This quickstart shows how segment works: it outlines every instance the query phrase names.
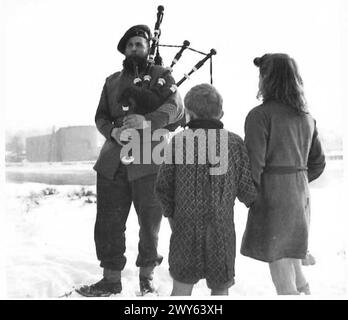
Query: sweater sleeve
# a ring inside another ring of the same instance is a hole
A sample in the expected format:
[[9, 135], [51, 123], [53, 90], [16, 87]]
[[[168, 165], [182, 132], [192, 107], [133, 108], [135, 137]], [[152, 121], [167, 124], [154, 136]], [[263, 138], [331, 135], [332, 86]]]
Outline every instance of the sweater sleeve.
[[239, 145], [239, 149], [238, 160], [236, 161], [237, 167], [238, 176], [237, 189], [237, 196], [238, 200], [244, 203], [249, 208], [256, 199], [257, 195], [257, 191], [254, 184], [251, 171], [250, 163], [247, 151], [242, 139], [241, 140]]
[[[162, 210], [163, 215], [166, 217], [173, 217], [174, 213], [175, 205], [175, 165], [172, 161], [171, 153], [169, 153], [170, 160], [168, 162], [168, 152], [167, 155], [167, 160], [160, 165], [155, 186], [155, 193], [160, 203]], [[168, 148], [172, 148], [172, 144], [169, 144]]]
[[308, 170], [308, 178], [309, 182], [310, 182], [318, 178], [323, 172], [326, 165], [325, 156], [318, 136], [318, 132], [316, 126], [315, 124], [315, 126], [312, 141], [310, 150], [307, 164]]

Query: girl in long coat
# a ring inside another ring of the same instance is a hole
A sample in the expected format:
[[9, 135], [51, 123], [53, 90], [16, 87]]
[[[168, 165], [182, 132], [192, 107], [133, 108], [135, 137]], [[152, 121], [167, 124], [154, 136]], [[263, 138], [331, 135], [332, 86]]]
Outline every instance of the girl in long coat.
[[295, 61], [286, 54], [266, 54], [260, 58], [255, 58], [254, 63], [259, 69], [259, 94], [264, 102], [250, 111], [245, 122], [245, 141], [251, 163], [253, 178], [259, 192], [258, 199], [250, 209], [246, 228], [242, 242], [241, 253], [246, 256], [269, 263], [272, 279], [278, 294], [298, 294], [302, 292], [310, 295], [309, 286], [302, 272], [301, 265], [301, 259], [305, 259], [307, 250], [310, 214], [310, 196], [308, 183], [320, 176], [325, 166], [325, 159], [319, 139], [315, 121], [306, 109], [306, 105], [302, 87], [302, 80], [299, 74]]
[[192, 88], [185, 97], [186, 112], [190, 115], [191, 121], [187, 124], [188, 128], [174, 136], [172, 140], [172, 152], [168, 152], [168, 160], [160, 166], [156, 186], [156, 192], [161, 204], [164, 216], [169, 218], [172, 229], [172, 233], [170, 241], [169, 262], [170, 273], [173, 278], [173, 288], [172, 295], [190, 295], [194, 284], [205, 278], [212, 295], [226, 295], [230, 286], [234, 284], [235, 238], [233, 207], [236, 197], [249, 207], [256, 198], [256, 189], [252, 180], [250, 165], [245, 146], [242, 139], [238, 135], [223, 129], [223, 123], [218, 120], [222, 115], [222, 98], [215, 88], [207, 84], [202, 84]]

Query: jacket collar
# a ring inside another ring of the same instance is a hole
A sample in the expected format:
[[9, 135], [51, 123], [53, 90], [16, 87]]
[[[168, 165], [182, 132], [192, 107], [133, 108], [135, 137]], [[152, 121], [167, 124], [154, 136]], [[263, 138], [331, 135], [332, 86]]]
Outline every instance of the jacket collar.
[[195, 119], [190, 121], [184, 126], [192, 129], [196, 128], [211, 129], [222, 129], [224, 126], [224, 124], [220, 121], [216, 119]]

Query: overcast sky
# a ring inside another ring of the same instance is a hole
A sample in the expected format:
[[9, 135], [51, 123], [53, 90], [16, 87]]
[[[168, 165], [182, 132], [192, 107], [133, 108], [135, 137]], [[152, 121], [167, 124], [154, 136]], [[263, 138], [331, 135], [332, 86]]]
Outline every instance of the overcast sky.
[[[214, 83], [223, 96], [225, 112], [224, 122], [227, 128], [242, 135], [245, 116], [250, 109], [260, 103], [256, 100], [258, 73], [252, 62], [253, 58], [268, 52], [284, 52], [293, 56], [298, 63], [305, 85], [305, 91], [311, 112], [317, 120], [319, 127], [341, 131], [343, 127], [344, 84], [345, 74], [343, 70], [344, 29], [343, 24], [347, 11], [346, 1], [332, 0], [302, 0], [192, 1], [155, 1], [139, 0], [129, 1], [107, 0], [2, 0], [5, 27], [2, 39], [1, 76], [2, 82], [2, 102], [6, 109], [5, 124], [7, 129], [34, 129], [72, 125], [94, 124], [94, 116], [104, 81], [107, 76], [120, 69], [123, 57], [116, 49], [119, 39], [128, 28], [135, 24], [146, 23], [153, 31], [158, 4], [165, 6], [160, 43], [165, 44], [181, 44], [186, 39], [190, 41], [193, 48], [206, 52], [215, 47], [218, 52], [213, 61]], [[173, 74], [178, 81], [202, 56], [186, 51]], [[209, 65], [208, 63], [180, 87], [182, 97], [192, 85], [209, 81]], [[177, 50], [161, 49], [165, 64], [169, 65]]]

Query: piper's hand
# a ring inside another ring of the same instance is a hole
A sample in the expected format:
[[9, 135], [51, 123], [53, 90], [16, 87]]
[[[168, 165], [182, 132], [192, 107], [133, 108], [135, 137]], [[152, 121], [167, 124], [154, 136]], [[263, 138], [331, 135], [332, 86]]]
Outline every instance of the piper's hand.
[[148, 125], [146, 120], [144, 116], [142, 115], [136, 114], [132, 114], [125, 117], [124, 116], [123, 123], [123, 127], [125, 128], [140, 129], [144, 129], [149, 126]]
[[123, 145], [123, 143], [121, 141], [120, 136], [122, 131], [121, 128], [113, 128], [111, 132], [111, 136], [119, 145]]
[[132, 133], [134, 129], [130, 129], [125, 127], [126, 126], [123, 126], [119, 128], [114, 128], [111, 133], [111, 135], [117, 143], [121, 145], [122, 146], [124, 145], [132, 139]]
[[124, 126], [121, 128], [121, 132], [120, 137], [121, 142], [126, 143], [132, 140], [132, 134], [134, 133], [135, 129], [129, 129], [131, 128], [126, 129]]

